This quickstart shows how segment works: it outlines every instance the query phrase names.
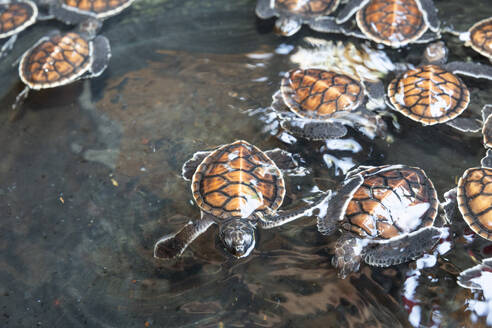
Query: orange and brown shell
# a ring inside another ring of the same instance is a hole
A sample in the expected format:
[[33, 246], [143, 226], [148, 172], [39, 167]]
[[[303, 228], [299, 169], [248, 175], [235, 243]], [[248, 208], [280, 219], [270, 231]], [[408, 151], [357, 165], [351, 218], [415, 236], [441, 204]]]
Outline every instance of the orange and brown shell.
[[301, 117], [316, 119], [329, 119], [335, 112], [352, 111], [359, 107], [363, 100], [364, 96], [364, 90], [361, 84], [356, 80], [346, 75], [318, 69], [295, 69], [288, 72], [281, 82], [281, 91], [282, 97], [286, 105], [295, 113]]
[[418, 230], [424, 227], [432, 226], [437, 213], [439, 204], [436, 190], [424, 171], [419, 168], [400, 165], [388, 165], [377, 167], [372, 167], [358, 173], [364, 178], [362, 185], [355, 192], [346, 209], [343, 228], [364, 237], [379, 239], [388, 239]]
[[280, 13], [293, 14], [304, 17], [308, 17], [319, 16], [327, 15], [335, 11], [339, 4], [339, 0], [275, 0], [275, 7]]
[[447, 122], [457, 117], [466, 109], [470, 100], [470, 94], [468, 89], [459, 77], [445, 70], [441, 67], [436, 65], [426, 65], [407, 71], [392, 81], [388, 87], [388, 94], [390, 101], [397, 111], [410, 118], [425, 125], [430, 125]]
[[62, 3], [65, 9], [70, 10], [74, 10], [78, 12], [86, 13], [94, 17], [99, 19], [103, 19], [117, 14], [132, 4], [135, 0], [62, 0]]
[[492, 60], [492, 17], [480, 21], [473, 25], [469, 30], [469, 41], [467, 41], [467, 45], [471, 46], [475, 51], [488, 58]]
[[65, 34], [59, 34], [41, 39], [36, 45], [25, 53], [22, 58], [19, 67], [19, 74], [23, 82], [31, 89], [39, 89], [50, 88], [68, 84], [74, 81], [88, 71], [92, 64], [93, 45], [77, 33], [70, 32]]
[[13, 1], [15, 2], [4, 3], [0, 4], [0, 38], [5, 38], [11, 36], [20, 32], [29, 26], [35, 23], [38, 14], [38, 10], [36, 6], [33, 2], [29, 1]]
[[239, 140], [233, 143], [222, 146], [206, 157], [198, 167], [193, 176], [191, 185], [193, 196], [197, 204], [204, 212], [209, 213], [220, 219], [226, 219], [234, 217], [241, 218], [247, 218], [256, 212], [269, 213], [278, 209], [283, 201], [285, 190], [283, 175], [274, 162], [264, 153], [256, 147], [243, 140]]
[[428, 27], [423, 14], [415, 0], [371, 0], [369, 3], [357, 12], [356, 18], [358, 26], [363, 33], [370, 39], [376, 42], [384, 44], [395, 48], [403, 46], [420, 38], [426, 31]]
[[473, 231], [484, 238], [492, 241], [492, 168], [482, 168], [478, 167], [467, 169], [459, 180], [457, 191], [457, 200], [459, 209], [464, 219]]

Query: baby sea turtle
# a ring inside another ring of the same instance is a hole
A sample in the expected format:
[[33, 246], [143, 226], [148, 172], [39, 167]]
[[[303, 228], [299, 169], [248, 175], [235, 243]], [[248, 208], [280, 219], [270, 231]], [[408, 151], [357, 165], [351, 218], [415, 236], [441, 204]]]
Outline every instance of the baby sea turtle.
[[19, 66], [19, 75], [26, 87], [17, 97], [16, 102], [13, 107], [16, 108], [27, 96], [30, 89], [38, 90], [66, 85], [80, 79], [96, 77], [102, 74], [108, 65], [111, 54], [109, 40], [103, 36], [95, 36], [102, 23], [94, 19], [89, 19], [79, 25], [76, 31], [65, 33], [55, 31], [39, 40], [36, 44], [25, 52], [21, 58]]
[[385, 165], [376, 167], [362, 166], [348, 173], [342, 186], [336, 194], [329, 200], [326, 215], [318, 218], [318, 230], [325, 235], [333, 233], [339, 226], [343, 233], [336, 245], [335, 254], [332, 260], [333, 265], [339, 269], [339, 276], [346, 277], [349, 273], [357, 271], [362, 260], [370, 265], [383, 267], [399, 264], [419, 257], [427, 250], [431, 249], [438, 241], [441, 234], [440, 229], [433, 226], [438, 210], [439, 203], [436, 191], [431, 181], [422, 169], [403, 165]]
[[[294, 134], [313, 140], [318, 140], [343, 137], [347, 132], [345, 125], [355, 127], [365, 134], [372, 138], [377, 135], [382, 135], [386, 128], [385, 122], [377, 115], [363, 107], [366, 93], [363, 85], [358, 81], [350, 76], [320, 69], [295, 69], [286, 73], [281, 82], [281, 88], [273, 97], [272, 109], [276, 110], [281, 120], [281, 126]], [[367, 83], [370, 97], [384, 97], [384, 89], [380, 83]]]
[[448, 217], [452, 217], [453, 210], [457, 203], [459, 210], [465, 221], [475, 233], [484, 238], [492, 241], [492, 150], [487, 150], [487, 156], [482, 159], [481, 163], [481, 167], [475, 167], [467, 169], [459, 180], [457, 188], [452, 189], [444, 195], [447, 202], [445, 208], [448, 212]]
[[19, 1], [0, 1], [0, 39], [9, 38], [2, 47], [0, 51], [0, 59], [7, 52], [11, 50], [17, 38], [17, 34], [25, 29], [35, 23], [38, 16], [38, 8], [34, 2], [27, 0], [21, 0]]
[[443, 42], [437, 42], [428, 46], [425, 51], [422, 65], [414, 69], [408, 70], [397, 77], [389, 84], [387, 94], [392, 108], [413, 120], [425, 125], [432, 125], [440, 123], [445, 123], [461, 131], [480, 131], [481, 125], [475, 119], [457, 117], [464, 112], [470, 101], [470, 94], [466, 85], [456, 74], [477, 78], [492, 79], [492, 67], [476, 63], [454, 62], [446, 63], [447, 57], [447, 50]]
[[90, 18], [94, 18], [100, 20], [104, 20], [119, 13], [131, 5], [136, 0], [40, 0], [49, 5], [49, 11], [51, 15], [67, 24], [78, 24]]
[[[425, 43], [439, 38], [439, 27], [440, 23], [437, 15], [437, 11], [432, 0], [350, 0], [340, 12], [336, 19], [329, 17], [324, 17], [316, 21], [313, 25], [313, 29], [323, 32], [334, 33], [340, 33], [370, 40], [396, 48], [404, 46], [410, 43]], [[353, 28], [352, 24], [346, 23], [355, 13], [358, 30]]]
[[290, 36], [298, 32], [303, 24], [312, 25], [317, 18], [329, 15], [337, 9], [340, 0], [258, 0], [256, 8], [256, 12], [257, 16], [263, 19], [267, 19], [276, 16], [278, 17], [275, 23], [275, 29], [278, 34], [285, 36]]
[[158, 258], [173, 258], [179, 256], [193, 240], [208, 229], [214, 223], [219, 225], [219, 235], [227, 250], [237, 258], [245, 257], [251, 252], [255, 245], [255, 229], [257, 225], [264, 229], [270, 229], [307, 215], [324, 202], [327, 196], [320, 202], [295, 211], [277, 211], [281, 205], [285, 194], [285, 189], [283, 175], [281, 169], [293, 169], [296, 164], [291, 154], [279, 149], [264, 152], [245, 141], [241, 140], [229, 144], [223, 145], [214, 150], [198, 152], [188, 161], [183, 166], [183, 178], [192, 180], [191, 187], [194, 199], [201, 211], [200, 219], [187, 223], [178, 233], [165, 236], [155, 243], [154, 256]]

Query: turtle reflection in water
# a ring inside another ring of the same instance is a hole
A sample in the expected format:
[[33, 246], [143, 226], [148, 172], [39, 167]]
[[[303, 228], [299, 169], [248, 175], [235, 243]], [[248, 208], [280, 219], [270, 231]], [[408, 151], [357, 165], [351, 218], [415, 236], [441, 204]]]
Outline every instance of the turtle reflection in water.
[[398, 264], [415, 259], [436, 245], [441, 235], [441, 229], [433, 226], [438, 212], [439, 203], [436, 190], [424, 171], [419, 168], [400, 165], [386, 165], [375, 167], [368, 167], [362, 166], [348, 173], [342, 186], [336, 194], [329, 200], [326, 215], [318, 217], [318, 230], [325, 235], [332, 234], [337, 228], [341, 228], [342, 234], [336, 245], [335, 254], [332, 260], [333, 265], [339, 269], [339, 276], [343, 278], [352, 272], [357, 271], [362, 260], [370, 265], [384, 267]]
[[384, 97], [384, 89], [381, 83], [368, 83], [364, 85], [355, 79], [347, 75], [319, 69], [295, 69], [288, 72], [281, 81], [281, 89], [274, 94], [271, 107], [276, 111], [280, 119], [282, 128], [296, 135], [313, 140], [319, 140], [344, 137], [347, 132], [346, 126], [354, 127], [372, 139], [376, 136], [384, 136], [386, 131], [386, 124], [379, 115], [365, 108], [365, 96], [376, 99]]
[[108, 65], [111, 54], [109, 42], [105, 36], [95, 36], [101, 26], [101, 22], [95, 19], [90, 19], [80, 24], [77, 31], [62, 33], [55, 31], [39, 40], [34, 46], [25, 52], [21, 58], [19, 66], [19, 76], [26, 86], [24, 90], [18, 95], [13, 108], [17, 108], [27, 96], [30, 89], [38, 90], [57, 87], [69, 84], [80, 79], [100, 76]]
[[277, 211], [281, 205], [285, 194], [285, 189], [283, 175], [281, 169], [287, 170], [294, 169], [297, 165], [291, 154], [279, 149], [264, 152], [245, 141], [240, 140], [221, 146], [215, 150], [198, 152], [188, 161], [183, 165], [183, 177], [187, 180], [191, 179], [191, 187], [194, 199], [201, 211], [201, 218], [190, 222], [177, 233], [165, 236], [155, 243], [154, 256], [158, 258], [173, 258], [181, 255], [186, 248], [191, 242], [215, 223], [219, 225], [219, 235], [227, 250], [237, 258], [247, 257], [255, 245], [255, 229], [257, 225], [264, 229], [268, 229], [279, 226], [304, 216], [310, 215], [315, 208], [321, 208], [326, 201], [328, 196], [323, 196], [319, 201], [301, 209], [290, 211]]

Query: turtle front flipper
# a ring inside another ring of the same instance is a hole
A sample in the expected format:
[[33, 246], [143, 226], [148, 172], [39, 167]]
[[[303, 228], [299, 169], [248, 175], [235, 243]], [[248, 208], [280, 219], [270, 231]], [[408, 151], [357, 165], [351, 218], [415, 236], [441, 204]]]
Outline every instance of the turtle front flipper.
[[440, 22], [437, 14], [437, 10], [433, 2], [433, 0], [419, 0], [418, 2], [419, 4], [419, 8], [424, 16], [426, 22], [429, 27], [429, 29], [435, 32], [439, 31], [440, 26]]
[[182, 169], [182, 176], [184, 180], [189, 181], [191, 180], [197, 168], [206, 157], [212, 153], [212, 151], [200, 151], [193, 154], [193, 157], [184, 163]]
[[181, 255], [189, 244], [201, 234], [205, 232], [214, 222], [211, 218], [205, 217], [196, 221], [191, 221], [178, 232], [174, 234], [166, 235], [157, 241], [154, 247], [154, 258], [169, 259], [177, 257]]
[[364, 261], [369, 265], [381, 267], [387, 267], [393, 265], [397, 265], [420, 257], [427, 251], [433, 248], [438, 242], [441, 236], [441, 229], [434, 227], [427, 227], [411, 233], [385, 241], [373, 241], [367, 246], [363, 256]]
[[331, 196], [331, 192], [327, 192], [318, 199], [313, 203], [300, 209], [291, 210], [289, 211], [279, 211], [273, 216], [266, 216], [262, 218], [258, 221], [259, 226], [264, 229], [269, 229], [280, 226], [287, 223], [295, 220], [305, 216], [312, 216], [315, 209], [318, 209], [322, 214], [326, 209], [327, 203]]
[[111, 57], [111, 50], [109, 41], [106, 37], [102, 36], [98, 36], [93, 40], [94, 54], [94, 59], [91, 68], [91, 72], [90, 77], [95, 77], [100, 76], [104, 72], [108, 65]]
[[492, 105], [488, 104], [482, 108], [482, 111], [483, 125], [482, 130], [483, 140], [484, 146], [488, 148], [492, 148]]
[[298, 168], [299, 166], [298, 162], [295, 160], [292, 154], [279, 148], [276, 148], [272, 150], [265, 151], [265, 154], [276, 164], [279, 169], [284, 170], [294, 170]]
[[269, 0], [258, 0], [255, 12], [258, 17], [262, 19], [268, 19], [274, 16], [275, 15], [275, 11], [271, 5], [271, 1]]
[[323, 215], [318, 216], [317, 226], [320, 233], [324, 235], [329, 235], [336, 229], [338, 224], [344, 217], [346, 209], [354, 194], [363, 182], [363, 177], [359, 174], [355, 174], [351, 179], [347, 180], [338, 192], [330, 198], [327, 208], [326, 213]]
[[482, 129], [482, 125], [478, 120], [471, 118], [466, 118], [458, 117], [445, 123], [445, 124], [463, 132], [477, 132], [481, 130]]
[[445, 69], [450, 72], [475, 78], [480, 78], [492, 80], [492, 66], [488, 65], [478, 64], [480, 63], [466, 62], [458, 62], [454, 61], [456, 62], [451, 62], [443, 66]]
[[342, 124], [335, 122], [315, 120], [301, 119], [287, 119], [280, 122], [282, 127], [282, 128], [298, 136], [313, 140], [321, 140], [341, 138], [347, 134], [347, 128]]
[[484, 272], [488, 272], [488, 273], [492, 272], [492, 258], [484, 259], [481, 264], [479, 264], [460, 273], [459, 277], [456, 279], [459, 285], [465, 288], [482, 290], [484, 287], [482, 283], [486, 284], [488, 280], [482, 278]]
[[381, 81], [372, 82], [366, 81], [362, 81], [368, 97], [372, 100], [378, 102], [382, 100], [384, 101], [385, 95], [386, 95], [386, 91], [384, 85]]
[[335, 19], [336, 18], [327, 16], [323, 16], [321, 17], [313, 18], [309, 23], [310, 28], [314, 30], [315, 31], [326, 33], [344, 33], [345, 31], [344, 27], [341, 25], [336, 23]]
[[339, 13], [336, 19], [336, 24], [341, 24], [345, 22], [351, 18], [357, 11], [366, 5], [371, 0], [352, 0], [347, 3]]
[[445, 217], [449, 225], [454, 215], [457, 205], [457, 188], [453, 188], [448, 191], [444, 193], [444, 196], [445, 202], [441, 203], [440, 205], [443, 210], [445, 214]]
[[338, 269], [338, 276], [343, 279], [347, 277], [350, 273], [358, 271], [360, 266], [364, 251], [364, 248], [366, 241], [363, 240], [350, 233], [344, 233], [339, 239], [336, 244], [335, 249], [335, 253], [331, 261], [333, 266]]
[[481, 159], [481, 166], [484, 168], [492, 168], [492, 149], [488, 149], [485, 157]]

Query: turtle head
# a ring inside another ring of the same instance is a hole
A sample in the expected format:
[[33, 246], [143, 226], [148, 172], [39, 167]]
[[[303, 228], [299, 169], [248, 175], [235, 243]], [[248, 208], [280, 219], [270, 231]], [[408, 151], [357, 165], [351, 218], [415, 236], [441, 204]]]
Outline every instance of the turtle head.
[[251, 252], [255, 245], [255, 231], [253, 225], [246, 219], [233, 219], [223, 224], [220, 230], [220, 237], [225, 245], [227, 250], [233, 255], [238, 258], [246, 257]]
[[298, 20], [291, 18], [278, 18], [275, 23], [275, 31], [276, 33], [286, 37], [291, 36], [298, 32], [301, 28], [301, 24]]
[[436, 64], [438, 65], [445, 64], [447, 60], [448, 56], [448, 50], [444, 43], [445, 42], [440, 41], [429, 44], [424, 51], [423, 62], [427, 64]]
[[89, 18], [79, 24], [78, 29], [80, 32], [85, 34], [88, 38], [89, 39], [93, 39], [101, 28], [102, 26], [102, 21], [94, 18]]

